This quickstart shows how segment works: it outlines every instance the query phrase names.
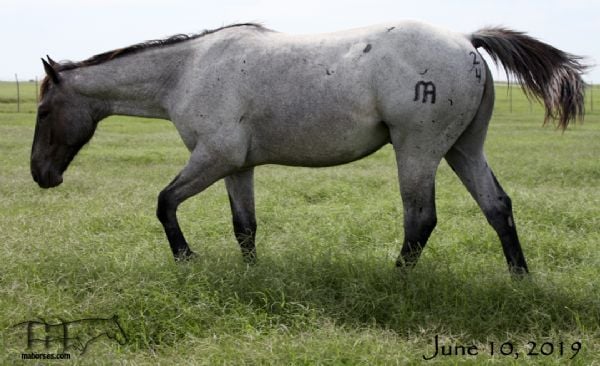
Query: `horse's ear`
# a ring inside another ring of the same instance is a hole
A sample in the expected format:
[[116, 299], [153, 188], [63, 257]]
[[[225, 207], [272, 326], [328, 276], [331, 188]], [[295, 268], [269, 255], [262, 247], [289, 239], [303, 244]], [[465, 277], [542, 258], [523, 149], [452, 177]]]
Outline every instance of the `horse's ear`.
[[49, 78], [56, 84], [58, 84], [60, 80], [58, 73], [52, 65], [42, 58], [43, 65], [46, 73]]
[[52, 59], [49, 55], [46, 55], [47, 60], [49, 64], [53, 67], [58, 63]]

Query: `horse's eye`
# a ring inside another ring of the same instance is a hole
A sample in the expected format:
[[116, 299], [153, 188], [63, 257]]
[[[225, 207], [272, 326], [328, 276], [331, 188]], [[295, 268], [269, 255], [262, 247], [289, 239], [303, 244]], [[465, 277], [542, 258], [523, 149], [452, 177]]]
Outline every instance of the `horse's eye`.
[[38, 118], [42, 119], [47, 117], [49, 115], [50, 111], [47, 109], [42, 109], [38, 110]]

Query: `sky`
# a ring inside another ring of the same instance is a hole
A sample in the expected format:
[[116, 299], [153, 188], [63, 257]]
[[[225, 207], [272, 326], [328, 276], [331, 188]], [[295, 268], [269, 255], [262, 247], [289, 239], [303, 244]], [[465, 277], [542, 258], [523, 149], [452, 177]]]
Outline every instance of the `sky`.
[[[0, 32], [1, 37], [0, 60], [0, 80], [14, 80], [16, 73], [21, 81], [44, 77], [40, 58], [48, 54], [55, 60], [83, 60], [95, 54], [147, 40], [163, 38], [176, 33], [194, 33], [237, 22], [259, 22], [272, 29], [285, 33], [304, 34], [328, 32], [408, 19], [419, 20], [468, 34], [486, 25], [501, 25], [525, 32], [562, 50], [587, 57], [587, 64], [600, 64], [600, 0], [469, 0], [453, 1], [431, 0], [371, 0], [367, 1], [349, 0], [310, 0], [294, 1], [272, 0], [214, 0], [208, 1], [160, 0], [0, 0]], [[587, 82], [600, 83], [600, 67], [592, 67], [584, 77]], [[496, 80], [505, 82], [506, 76], [491, 65]]]

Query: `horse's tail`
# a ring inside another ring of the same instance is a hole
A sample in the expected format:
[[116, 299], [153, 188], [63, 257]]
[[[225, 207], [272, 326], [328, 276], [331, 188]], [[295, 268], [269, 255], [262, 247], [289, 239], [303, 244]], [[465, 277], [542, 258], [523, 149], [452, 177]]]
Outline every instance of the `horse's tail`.
[[522, 85], [524, 91], [528, 98], [542, 99], [545, 106], [545, 124], [550, 119], [558, 119], [558, 126], [564, 130], [571, 120], [583, 119], [584, 111], [584, 83], [581, 76], [588, 67], [581, 63], [582, 58], [562, 51], [520, 32], [498, 27], [492, 27], [479, 30], [470, 35], [470, 40], [474, 47], [480, 47], [489, 53], [494, 62], [502, 64], [507, 74], [513, 74]]

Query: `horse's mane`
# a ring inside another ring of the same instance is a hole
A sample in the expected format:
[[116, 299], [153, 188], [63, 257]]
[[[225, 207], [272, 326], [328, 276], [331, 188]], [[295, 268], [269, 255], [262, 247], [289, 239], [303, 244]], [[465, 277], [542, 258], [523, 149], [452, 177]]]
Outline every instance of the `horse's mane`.
[[[225, 29], [236, 27], [249, 26], [261, 30], [266, 30], [266, 28], [260, 24], [256, 23], [236, 23], [213, 29], [205, 30], [200, 33], [194, 34], [177, 34], [164, 39], [151, 40], [125, 47], [101, 53], [93, 56], [85, 60], [77, 62], [67, 61], [54, 64], [53, 66], [57, 72], [79, 68], [81, 67], [97, 65], [114, 59], [129, 55], [134, 54], [147, 49], [154, 48], [176, 44], [186, 41], [203, 37], [207, 35], [212, 34]], [[45, 76], [40, 89], [40, 96], [43, 96], [48, 86], [49, 79]]]
[[237, 23], [214, 29], [205, 30], [200, 33], [194, 34], [177, 34], [164, 39], [151, 40], [114, 50], [101, 53], [93, 56], [83, 61], [77, 62], [69, 62], [57, 64], [56, 69], [57, 72], [68, 70], [80, 67], [96, 65], [110, 60], [139, 52], [150, 48], [154, 48], [171, 45], [194, 39], [200, 38], [217, 32], [229, 28], [247, 26], [254, 27], [261, 30], [266, 29], [261, 24], [253, 23]]

